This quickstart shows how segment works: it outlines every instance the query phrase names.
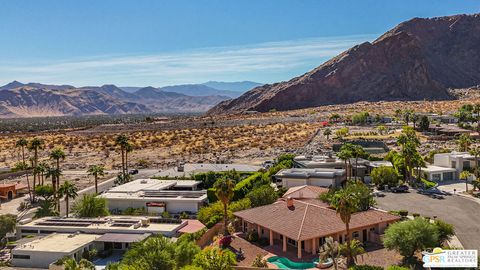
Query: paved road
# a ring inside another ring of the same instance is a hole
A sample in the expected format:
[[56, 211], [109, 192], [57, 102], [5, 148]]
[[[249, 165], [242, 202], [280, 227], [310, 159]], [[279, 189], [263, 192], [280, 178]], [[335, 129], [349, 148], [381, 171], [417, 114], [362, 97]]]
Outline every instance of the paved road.
[[444, 196], [444, 199], [435, 199], [428, 196], [417, 193], [412, 189], [410, 193], [397, 194], [393, 193], [386, 193], [386, 197], [377, 198], [378, 207], [387, 210], [407, 210], [411, 213], [418, 213], [422, 215], [432, 217], [436, 216], [440, 219], [454, 225], [457, 236], [464, 247], [468, 249], [480, 249], [480, 203], [471, 199], [455, 195]]

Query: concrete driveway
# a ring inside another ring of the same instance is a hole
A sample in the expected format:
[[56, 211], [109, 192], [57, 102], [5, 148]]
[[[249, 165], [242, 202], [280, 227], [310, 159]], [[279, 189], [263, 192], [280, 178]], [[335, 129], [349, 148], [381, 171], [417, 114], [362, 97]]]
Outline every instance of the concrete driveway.
[[435, 215], [439, 219], [443, 220], [455, 226], [456, 234], [465, 249], [480, 249], [480, 203], [474, 200], [455, 195], [451, 195], [443, 196], [443, 199], [438, 199], [432, 198], [426, 195], [419, 194], [413, 189], [408, 193], [386, 193], [385, 197], [376, 198], [379, 208], [386, 210], [408, 210], [409, 214], [416, 213], [433, 218]]

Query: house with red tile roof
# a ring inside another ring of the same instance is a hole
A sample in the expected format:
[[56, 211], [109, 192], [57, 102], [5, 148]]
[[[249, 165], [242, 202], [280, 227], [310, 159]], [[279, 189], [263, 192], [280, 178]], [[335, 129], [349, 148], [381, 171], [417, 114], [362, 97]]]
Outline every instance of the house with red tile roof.
[[[245, 210], [233, 213], [238, 220], [242, 231], [246, 233], [256, 231], [261, 238], [268, 238], [270, 245], [281, 245], [284, 252], [286, 252], [288, 245], [297, 249], [297, 257], [301, 259], [304, 252], [315, 254], [318, 252], [318, 248], [324, 243], [327, 237], [331, 237], [336, 241], [341, 243], [345, 241], [346, 237], [346, 230], [345, 225], [337, 214], [335, 210], [330, 208], [324, 203], [317, 199], [311, 198], [304, 198], [296, 199], [290, 197], [283, 198], [272, 204]], [[380, 236], [388, 225], [401, 219], [399, 217], [380, 210], [371, 209], [366, 211], [358, 212], [352, 215], [350, 225], [350, 239], [354, 238], [362, 242], [380, 242]]]

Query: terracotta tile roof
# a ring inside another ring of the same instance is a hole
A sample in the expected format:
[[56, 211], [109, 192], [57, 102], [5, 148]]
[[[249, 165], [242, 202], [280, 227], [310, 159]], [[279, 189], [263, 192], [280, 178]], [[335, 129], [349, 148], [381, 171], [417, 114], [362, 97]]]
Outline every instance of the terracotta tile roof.
[[[331, 235], [345, 231], [345, 225], [337, 214], [335, 210], [319, 205], [321, 203], [313, 203], [303, 200], [294, 200], [294, 207], [288, 209], [286, 200], [280, 200], [272, 204], [233, 213], [235, 216], [250, 222], [272, 230], [295, 240], [304, 240]], [[374, 225], [383, 222], [391, 222], [399, 220], [399, 217], [390, 214], [382, 211], [372, 209], [370, 210], [356, 213], [352, 215], [350, 226], [352, 231], [359, 228]]]
[[286, 198], [290, 196], [293, 198], [310, 198], [314, 199], [318, 198], [318, 195], [329, 191], [329, 189], [324, 187], [305, 185], [301, 185], [303, 186], [298, 186], [290, 188], [283, 196], [283, 198]]
[[194, 233], [201, 230], [206, 227], [200, 221], [191, 219], [188, 219], [187, 221], [187, 225], [183, 227], [178, 231], [181, 233]]

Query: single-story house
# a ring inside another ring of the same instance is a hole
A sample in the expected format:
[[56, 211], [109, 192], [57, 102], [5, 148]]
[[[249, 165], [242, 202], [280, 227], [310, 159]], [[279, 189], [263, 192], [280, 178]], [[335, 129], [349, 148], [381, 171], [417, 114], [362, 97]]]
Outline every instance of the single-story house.
[[11, 257], [13, 266], [17, 267], [34, 268], [44, 268], [48, 269], [50, 264], [64, 257], [70, 257], [80, 261], [84, 252], [97, 248], [94, 241], [102, 236], [94, 234], [70, 233], [72, 234], [61, 233], [55, 233], [32, 241], [16, 247], [12, 250]]
[[[259, 237], [268, 239], [270, 245], [280, 245], [285, 253], [288, 247], [292, 247], [296, 249], [298, 258], [302, 258], [303, 253], [306, 252], [313, 254], [317, 254], [319, 248], [325, 241], [326, 237], [333, 237], [334, 240], [341, 243], [345, 241], [347, 235], [345, 225], [337, 214], [336, 211], [325, 206], [325, 203], [315, 199], [306, 200], [287, 198], [283, 198], [272, 204], [245, 210], [233, 213], [238, 220], [237, 225], [243, 232], [248, 233], [254, 231], [258, 233]], [[372, 209], [353, 214], [351, 218], [349, 236], [350, 239], [354, 238], [364, 242], [369, 241], [374, 242], [378, 242], [386, 227], [390, 224], [399, 220], [399, 217], [379, 210]]]
[[453, 168], [436, 166], [432, 165], [429, 165], [425, 168], [421, 169], [424, 174], [425, 174], [427, 179], [431, 181], [438, 182], [455, 180], [458, 179], [457, 171]]
[[305, 186], [303, 185], [326, 187], [337, 187], [341, 186], [346, 179], [346, 173], [344, 169], [314, 168], [316, 169], [304, 168], [292, 168], [290, 169], [283, 169], [278, 172], [274, 176], [277, 182], [277, 185], [287, 188], [298, 186]]
[[193, 213], [197, 213], [200, 208], [208, 202], [206, 190], [198, 190], [198, 186], [200, 185], [201, 181], [185, 180], [169, 180], [147, 179], [139, 179], [113, 188], [99, 196], [108, 200], [108, 206], [111, 212], [115, 213], [123, 211], [129, 208], [144, 208], [148, 213], [159, 214], [165, 211], [172, 213], [180, 213], [184, 212]]
[[0, 186], [0, 199], [3, 200], [10, 200], [15, 198], [22, 192], [28, 192], [28, 186], [25, 184], [18, 182], [16, 183], [1, 183]]

